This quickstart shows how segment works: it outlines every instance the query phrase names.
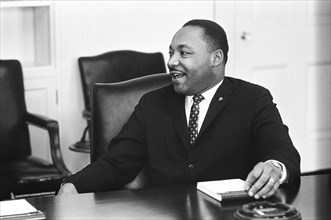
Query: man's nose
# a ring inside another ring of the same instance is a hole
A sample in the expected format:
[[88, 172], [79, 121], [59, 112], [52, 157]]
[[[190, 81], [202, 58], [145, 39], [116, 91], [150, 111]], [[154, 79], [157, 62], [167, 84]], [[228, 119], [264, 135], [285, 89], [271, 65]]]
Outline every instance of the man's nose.
[[170, 68], [176, 66], [180, 65], [179, 64], [179, 61], [177, 56], [175, 55], [176, 54], [172, 55], [169, 59], [167, 64], [169, 69]]

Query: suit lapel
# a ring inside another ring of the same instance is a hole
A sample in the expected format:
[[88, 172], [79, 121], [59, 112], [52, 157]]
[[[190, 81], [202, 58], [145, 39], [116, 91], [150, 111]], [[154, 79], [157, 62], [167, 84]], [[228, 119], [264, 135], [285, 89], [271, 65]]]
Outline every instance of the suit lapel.
[[224, 80], [221, 85], [216, 92], [211, 102], [205, 118], [198, 136], [203, 133], [210, 124], [214, 119], [224, 108], [227, 105], [229, 98], [228, 96], [232, 93], [232, 85], [228, 79], [224, 77]]
[[183, 95], [175, 94], [174, 97], [170, 103], [169, 102], [171, 116], [173, 120], [175, 127], [175, 128], [181, 139], [187, 150], [189, 147], [189, 141], [187, 128], [187, 124], [185, 110], [185, 96]]
[[[187, 128], [187, 124], [185, 110], [185, 96], [175, 93], [175, 94], [172, 100], [169, 104], [170, 113], [174, 123], [175, 128], [187, 150], [190, 146], [189, 141]], [[225, 77], [223, 82], [216, 92], [211, 102], [206, 116], [200, 131], [198, 137], [203, 133], [213, 120], [222, 110], [228, 102], [229, 96], [232, 92], [232, 85], [228, 79]]]

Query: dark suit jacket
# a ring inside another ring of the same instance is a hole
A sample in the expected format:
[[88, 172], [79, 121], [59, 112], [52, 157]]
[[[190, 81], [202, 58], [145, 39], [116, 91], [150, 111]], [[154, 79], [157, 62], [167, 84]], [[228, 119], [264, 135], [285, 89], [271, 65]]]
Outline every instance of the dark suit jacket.
[[287, 127], [283, 124], [279, 113], [269, 91], [262, 87], [237, 79], [226, 77], [217, 91], [211, 103], [197, 139], [194, 145], [190, 147], [188, 135], [184, 104], [185, 96], [176, 93], [171, 85], [144, 95], [120, 133], [111, 141], [109, 151], [95, 162], [68, 179], [68, 182], [73, 182], [79, 192], [100, 191], [114, 189], [132, 180], [144, 165], [152, 185], [159, 186], [182, 184], [194, 184], [199, 181], [235, 178], [245, 179], [256, 163], [270, 159], [274, 159], [284, 163], [289, 172], [289, 182], [300, 175], [300, 157], [293, 145], [289, 136]]

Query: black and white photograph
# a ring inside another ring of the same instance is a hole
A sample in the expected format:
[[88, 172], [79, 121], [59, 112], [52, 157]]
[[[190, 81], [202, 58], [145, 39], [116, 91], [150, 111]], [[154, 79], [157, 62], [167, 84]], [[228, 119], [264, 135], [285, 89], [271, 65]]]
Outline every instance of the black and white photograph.
[[331, 219], [331, 124], [331, 0], [44, 0], [0, 0], [0, 219], [250, 219]]

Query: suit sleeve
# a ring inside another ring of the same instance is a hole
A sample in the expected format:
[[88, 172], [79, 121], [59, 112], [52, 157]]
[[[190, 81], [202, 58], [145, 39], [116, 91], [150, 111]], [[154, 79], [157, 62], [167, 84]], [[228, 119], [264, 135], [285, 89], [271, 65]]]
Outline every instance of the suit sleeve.
[[292, 182], [298, 177], [300, 176], [300, 156], [298, 152], [294, 146], [289, 135], [288, 128], [283, 122], [281, 118], [280, 114], [276, 106], [277, 105], [273, 103], [273, 99], [270, 93], [267, 89], [261, 89], [261, 91], [257, 97], [254, 107], [252, 124], [252, 128], [255, 144], [256, 152], [258, 156], [260, 161], [264, 161], [272, 159], [282, 162], [286, 166], [288, 173], [288, 182]]
[[119, 134], [110, 142], [108, 150], [105, 154], [99, 157], [94, 163], [90, 164], [77, 173], [69, 177], [66, 181], [74, 184], [79, 193], [105, 191], [116, 189], [133, 180], [137, 175], [145, 163], [146, 158], [146, 154], [144, 146], [144, 117], [141, 100], [127, 122], [123, 127]]

